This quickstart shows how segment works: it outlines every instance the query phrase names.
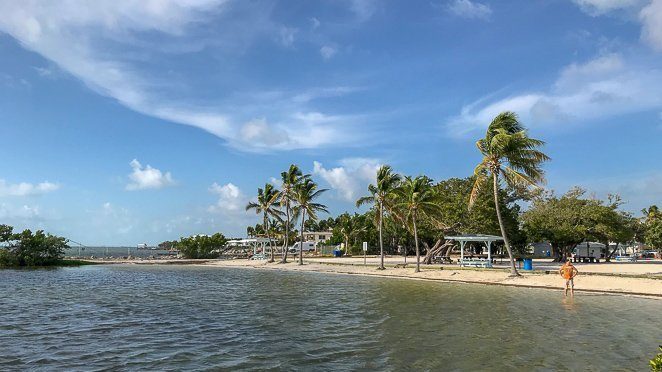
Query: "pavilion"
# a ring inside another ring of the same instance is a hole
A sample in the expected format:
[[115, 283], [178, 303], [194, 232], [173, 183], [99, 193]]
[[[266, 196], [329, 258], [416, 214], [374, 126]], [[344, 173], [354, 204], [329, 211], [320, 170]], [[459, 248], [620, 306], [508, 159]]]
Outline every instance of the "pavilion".
[[[503, 237], [493, 235], [479, 234], [466, 234], [462, 235], [450, 236], [445, 236], [445, 239], [458, 241], [460, 244], [460, 250], [461, 256], [459, 262], [461, 266], [477, 266], [477, 263], [481, 262], [481, 266], [488, 267], [492, 267], [491, 250], [491, 246], [493, 242], [500, 241], [504, 241]], [[467, 242], [476, 242], [485, 243], [487, 250], [488, 257], [486, 262], [474, 260], [469, 261], [464, 259], [464, 247]]]
[[[253, 255], [254, 259], [266, 259], [266, 255], [269, 245], [270, 241], [277, 244], [277, 241], [274, 239], [265, 238], [261, 237], [251, 238], [231, 240], [227, 241], [226, 247], [248, 248], [253, 250]], [[261, 255], [258, 255], [258, 251], [259, 251]]]

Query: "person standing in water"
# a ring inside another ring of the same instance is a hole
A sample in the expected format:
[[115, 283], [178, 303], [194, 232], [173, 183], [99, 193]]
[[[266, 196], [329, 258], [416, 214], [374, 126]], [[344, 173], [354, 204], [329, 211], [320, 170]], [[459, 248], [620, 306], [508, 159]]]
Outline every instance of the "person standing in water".
[[567, 296], [569, 288], [572, 296], [574, 296], [574, 277], [578, 274], [578, 270], [571, 262], [570, 258], [568, 258], [565, 264], [560, 268], [559, 272], [566, 281], [565, 288], [565, 296]]

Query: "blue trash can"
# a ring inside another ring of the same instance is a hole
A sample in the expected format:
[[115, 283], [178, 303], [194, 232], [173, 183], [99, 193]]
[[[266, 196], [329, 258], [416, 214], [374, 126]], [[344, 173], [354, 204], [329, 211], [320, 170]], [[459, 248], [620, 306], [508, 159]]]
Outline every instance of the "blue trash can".
[[523, 269], [525, 270], [529, 270], [529, 271], [533, 270], [532, 259], [528, 258], [525, 258], [523, 263]]

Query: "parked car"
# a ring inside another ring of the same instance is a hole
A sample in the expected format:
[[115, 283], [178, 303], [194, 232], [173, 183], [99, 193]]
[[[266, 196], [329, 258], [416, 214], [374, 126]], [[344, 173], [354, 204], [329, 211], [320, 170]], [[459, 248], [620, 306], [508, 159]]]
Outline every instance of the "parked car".
[[315, 243], [313, 242], [304, 242], [303, 245], [303, 249], [301, 249], [301, 242], [297, 242], [287, 250], [291, 253], [297, 253], [301, 250], [303, 250], [303, 252], [308, 252], [315, 251]]

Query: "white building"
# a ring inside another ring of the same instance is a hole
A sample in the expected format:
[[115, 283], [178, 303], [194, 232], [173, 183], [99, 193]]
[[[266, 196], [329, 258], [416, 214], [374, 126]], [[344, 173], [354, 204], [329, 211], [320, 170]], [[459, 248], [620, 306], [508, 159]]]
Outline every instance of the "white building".
[[320, 243], [324, 243], [332, 237], [332, 231], [328, 231], [324, 232], [304, 232], [304, 240], [307, 241], [311, 241], [315, 243], [315, 245], [319, 245]]

